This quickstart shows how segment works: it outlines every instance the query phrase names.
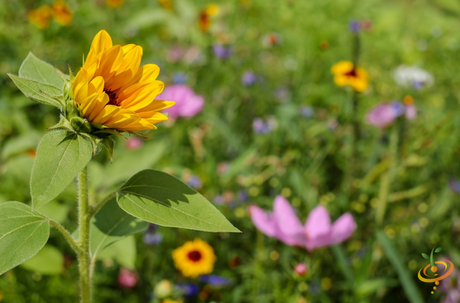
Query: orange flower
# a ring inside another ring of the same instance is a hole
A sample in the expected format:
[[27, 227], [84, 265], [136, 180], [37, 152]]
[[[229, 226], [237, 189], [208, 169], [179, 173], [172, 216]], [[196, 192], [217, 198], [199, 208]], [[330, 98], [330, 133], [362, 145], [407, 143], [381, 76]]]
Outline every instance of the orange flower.
[[106, 31], [102, 30], [94, 37], [89, 53], [83, 66], [78, 73], [72, 83], [73, 97], [82, 116], [86, 118], [94, 127], [116, 129], [124, 131], [140, 131], [150, 129], [156, 129], [155, 123], [167, 120], [166, 116], [158, 111], [172, 106], [175, 102], [159, 100], [155, 100], [156, 96], [164, 89], [164, 83], [156, 79], [159, 73], [159, 67], [154, 64], [147, 64], [139, 67], [143, 52], [142, 47], [132, 44], [121, 46], [112, 44], [112, 39]]
[[65, 2], [61, 0], [56, 0], [52, 5], [53, 15], [56, 21], [63, 26], [66, 26], [71, 24], [73, 17], [73, 13]]
[[124, 4], [124, 0], [106, 0], [106, 4], [110, 7], [115, 8], [122, 6]]
[[40, 29], [44, 29], [48, 27], [52, 17], [52, 9], [47, 5], [43, 5], [38, 8], [29, 12], [28, 17], [29, 21], [33, 23], [36, 27]]

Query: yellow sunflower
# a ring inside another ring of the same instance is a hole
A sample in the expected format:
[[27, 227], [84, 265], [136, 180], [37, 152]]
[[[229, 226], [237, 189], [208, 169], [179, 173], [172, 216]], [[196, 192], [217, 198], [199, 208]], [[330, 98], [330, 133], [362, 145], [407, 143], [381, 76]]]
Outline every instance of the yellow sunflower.
[[85, 62], [73, 81], [72, 86], [73, 97], [82, 116], [86, 118], [92, 125], [98, 128], [107, 128], [125, 131], [140, 131], [150, 129], [156, 129], [155, 123], [167, 120], [166, 116], [158, 111], [172, 106], [175, 102], [159, 100], [155, 100], [156, 96], [164, 89], [164, 83], [156, 79], [159, 73], [159, 67], [154, 64], [147, 64], [139, 67], [143, 52], [142, 47], [132, 44], [123, 46], [113, 45], [111, 37], [105, 30], [101, 30], [93, 39], [90, 50]]
[[180, 270], [183, 276], [195, 278], [196, 277], [203, 274], [208, 274], [212, 272], [214, 264], [216, 260], [213, 249], [210, 245], [198, 238], [193, 241], [189, 241], [180, 247], [174, 250], [172, 254], [173, 258], [176, 268]]
[[359, 67], [355, 67], [353, 63], [349, 61], [341, 61], [336, 64], [332, 66], [331, 71], [334, 76], [334, 80], [335, 84], [339, 86], [343, 86], [350, 85], [355, 91], [359, 92], [363, 92], [368, 86], [369, 80], [369, 76], [367, 72], [363, 69]]

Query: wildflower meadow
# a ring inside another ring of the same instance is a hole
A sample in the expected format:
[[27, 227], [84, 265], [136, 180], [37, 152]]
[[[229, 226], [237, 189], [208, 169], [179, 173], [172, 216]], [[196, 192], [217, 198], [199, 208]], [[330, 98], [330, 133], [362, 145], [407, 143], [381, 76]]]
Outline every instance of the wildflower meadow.
[[3, 0], [0, 9], [0, 302], [23, 303], [101, 302], [146, 303], [353, 303], [460, 303], [460, 170], [457, 164], [460, 153], [460, 100], [458, 72], [460, 37], [457, 33], [460, 4], [453, 0], [352, 1], [242, 0], [199, 1], [185, 0]]

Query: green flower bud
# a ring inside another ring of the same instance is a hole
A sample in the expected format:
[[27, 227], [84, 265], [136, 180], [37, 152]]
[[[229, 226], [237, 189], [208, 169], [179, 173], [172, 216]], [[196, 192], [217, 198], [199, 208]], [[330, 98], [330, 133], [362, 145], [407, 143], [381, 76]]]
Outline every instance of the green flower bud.
[[85, 133], [90, 133], [91, 131], [91, 126], [89, 122], [87, 120], [77, 116], [74, 117], [70, 119], [70, 121], [71, 124], [73, 129], [78, 132]]
[[154, 291], [155, 296], [159, 298], [160, 299], [166, 298], [170, 296], [171, 296], [173, 290], [173, 286], [171, 282], [168, 280], [162, 280], [155, 286]]

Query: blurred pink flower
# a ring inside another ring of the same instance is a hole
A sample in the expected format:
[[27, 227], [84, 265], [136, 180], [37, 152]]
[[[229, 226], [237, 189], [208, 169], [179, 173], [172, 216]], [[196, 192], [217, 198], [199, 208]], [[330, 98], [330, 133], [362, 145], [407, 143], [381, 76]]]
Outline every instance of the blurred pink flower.
[[163, 112], [167, 112], [169, 114], [169, 118], [174, 119], [181, 117], [189, 118], [194, 116], [203, 109], [204, 103], [204, 97], [200, 95], [196, 95], [192, 89], [188, 86], [184, 84], [174, 84], [166, 87], [164, 91], [156, 99], [163, 100], [173, 101], [177, 103], [172, 107], [164, 110]]
[[273, 213], [267, 213], [257, 206], [253, 205], [250, 206], [250, 212], [253, 223], [261, 232], [270, 237], [274, 237], [291, 246], [299, 246], [304, 247], [309, 251], [319, 248], [340, 243], [350, 237], [354, 232], [357, 226], [351, 214], [345, 213], [335, 221], [332, 225], [328, 211], [324, 206], [320, 205], [316, 207], [311, 211], [305, 224], [303, 226], [288, 201], [283, 196], [277, 196], [274, 201], [274, 206]]
[[383, 128], [387, 126], [392, 124], [396, 117], [396, 114], [394, 110], [390, 104], [386, 103], [382, 103], [373, 108], [367, 113], [366, 118], [367, 123], [371, 124], [379, 128]]
[[395, 101], [390, 103], [381, 103], [374, 107], [367, 113], [366, 118], [366, 122], [375, 126], [379, 128], [384, 128], [390, 125], [399, 117], [403, 115], [409, 120], [415, 119], [417, 115], [417, 111], [415, 106], [411, 103], [407, 104], [400, 103], [400, 102]]
[[295, 266], [294, 270], [297, 275], [302, 276], [306, 274], [307, 272], [307, 265], [304, 263], [300, 263]]
[[127, 149], [131, 150], [135, 150], [141, 148], [143, 145], [143, 141], [140, 139], [136, 137], [132, 137], [127, 140], [126, 145]]
[[133, 272], [126, 268], [122, 268], [120, 271], [118, 279], [118, 282], [121, 287], [129, 288], [133, 288], [136, 284], [138, 279], [138, 275], [134, 272]]

